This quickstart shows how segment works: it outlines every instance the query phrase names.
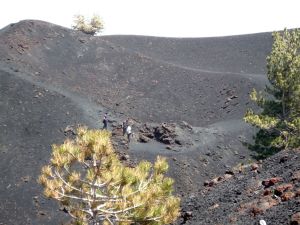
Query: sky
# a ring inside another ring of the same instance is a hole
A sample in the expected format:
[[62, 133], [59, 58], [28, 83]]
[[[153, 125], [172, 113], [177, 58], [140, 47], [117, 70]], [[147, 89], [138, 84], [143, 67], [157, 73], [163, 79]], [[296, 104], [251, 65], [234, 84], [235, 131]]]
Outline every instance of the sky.
[[280, 30], [287, 28], [300, 28], [300, 15], [299, 10], [300, 4], [300, 0], [71, 0], [67, 1], [61, 0], [6, 0], [1, 3], [0, 28], [12, 23], [27, 19], [36, 19], [46, 21], [66, 27], [71, 28], [74, 19], [74, 15], [79, 14], [89, 17], [95, 14], [99, 15], [102, 19], [104, 23], [104, 29], [101, 35], [127, 34], [157, 36], [166, 37], [203, 37], [222, 36], [243, 34], [265, 32]]

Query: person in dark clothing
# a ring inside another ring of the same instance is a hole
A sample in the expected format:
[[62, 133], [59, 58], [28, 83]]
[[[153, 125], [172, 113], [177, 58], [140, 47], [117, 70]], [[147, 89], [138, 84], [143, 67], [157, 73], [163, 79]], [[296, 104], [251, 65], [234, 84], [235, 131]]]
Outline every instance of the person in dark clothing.
[[122, 124], [123, 136], [125, 136], [127, 128], [129, 124], [129, 118], [127, 119], [122, 122]]
[[103, 121], [103, 128], [101, 129], [107, 129], [108, 127], [108, 120], [107, 113], [105, 113], [104, 117], [102, 123]]
[[122, 123], [123, 137], [126, 133], [127, 125], [127, 123], [125, 119]]

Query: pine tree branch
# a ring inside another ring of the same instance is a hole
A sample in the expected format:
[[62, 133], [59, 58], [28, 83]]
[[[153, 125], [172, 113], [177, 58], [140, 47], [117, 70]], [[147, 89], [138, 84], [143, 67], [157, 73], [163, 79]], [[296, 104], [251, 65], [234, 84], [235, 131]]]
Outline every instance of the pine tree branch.
[[120, 210], [116, 211], [110, 211], [114, 209], [111, 209], [107, 210], [99, 209], [100, 212], [108, 214], [112, 214], [113, 215], [122, 213], [127, 212], [131, 210], [139, 207], [145, 204], [143, 203], [130, 207]]
[[[89, 184], [87, 185], [93, 186], [97, 188], [102, 188], [106, 186], [107, 186], [108, 182], [102, 183], [96, 184], [98, 183], [94, 184], [85, 180], [79, 179], [79, 181], [83, 182], [81, 183]], [[70, 171], [66, 168], [64, 166], [65, 171], [70, 175], [71, 175]]]

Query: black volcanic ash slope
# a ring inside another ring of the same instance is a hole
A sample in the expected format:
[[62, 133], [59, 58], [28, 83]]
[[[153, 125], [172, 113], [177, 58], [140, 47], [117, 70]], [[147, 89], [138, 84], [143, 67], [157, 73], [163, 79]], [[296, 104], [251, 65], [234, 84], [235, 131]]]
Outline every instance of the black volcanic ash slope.
[[[259, 89], [264, 87], [266, 80], [264, 74], [264, 58], [271, 45], [270, 34], [204, 39], [164, 39], [148, 37], [94, 37], [41, 21], [22, 21], [0, 30], [0, 123], [2, 131], [0, 138], [0, 174], [1, 178], [0, 189], [0, 224], [57, 224], [64, 220], [63, 213], [57, 213], [57, 206], [42, 197], [42, 188], [35, 182], [42, 166], [48, 161], [51, 149], [50, 144], [60, 143], [65, 139], [64, 130], [66, 126], [80, 123], [93, 127], [98, 127], [99, 112], [109, 111], [115, 123], [119, 123], [122, 117], [129, 116], [137, 121], [146, 122], [180, 122], [184, 120], [195, 126], [191, 134], [195, 138], [190, 146], [182, 146], [178, 152], [166, 150], [164, 145], [156, 143], [143, 144], [133, 143], [128, 154], [139, 159], [154, 159], [158, 153], [167, 156], [170, 163], [170, 174], [176, 181], [176, 192], [183, 197], [183, 210], [188, 209], [188, 197], [202, 188], [204, 180], [223, 172], [231, 166], [247, 159], [251, 153], [242, 145], [241, 141], [250, 137], [253, 132], [241, 119], [246, 109], [251, 106], [248, 95], [253, 86]], [[199, 224], [201, 214], [196, 212], [195, 220], [191, 220], [191, 224]], [[202, 210], [204, 205], [196, 205]]]
[[62, 215], [57, 212], [58, 207], [48, 200], [45, 200], [42, 196], [42, 190], [41, 186], [37, 184], [37, 178], [40, 173], [41, 167], [47, 163], [50, 157], [50, 146], [54, 143], [59, 143], [65, 138], [64, 134], [64, 130], [67, 125], [74, 125], [78, 123], [83, 123], [93, 127], [93, 123], [87, 119], [82, 110], [73, 102], [56, 92], [46, 89], [22, 79], [12, 73], [8, 73], [0, 70], [0, 94], [1, 98], [0, 117], [1, 134], [0, 141], [0, 224], [14, 225], [21, 224], [57, 224], [63, 219]]
[[[171, 64], [161, 60], [157, 56], [160, 52], [153, 53], [153, 57], [119, 47], [111, 43], [107, 37], [93, 37], [53, 25], [48, 25], [42, 22], [23, 21], [3, 31], [1, 35], [1, 60], [11, 67], [24, 71], [32, 75], [34, 79], [69, 91], [83, 96], [87, 96], [94, 101], [113, 111], [121, 112], [144, 121], [151, 120], [156, 122], [179, 121], [184, 120], [196, 126], [206, 125], [226, 119], [241, 118], [249, 101], [248, 94], [253, 87], [263, 87], [266, 81], [264, 76], [257, 75], [235, 74], [237, 58], [244, 58], [235, 51], [232, 59], [223, 65], [227, 67], [226, 71], [210, 72], [201, 71], [196, 67], [182, 67], [181, 64], [185, 64], [185, 57], [178, 57]], [[227, 52], [229, 46], [223, 45], [227, 47], [218, 49], [218, 55], [214, 54], [217, 48], [212, 51], [211, 56], [209, 51], [203, 55], [202, 51], [193, 59], [199, 62], [205, 60], [211, 63], [210, 67], [217, 67], [221, 65], [212, 60]], [[180, 55], [185, 47], [184, 45], [175, 50]], [[258, 55], [263, 55], [268, 47], [265, 47]], [[265, 46], [268, 46], [269, 40], [265, 39]], [[229, 65], [231, 61], [236, 63], [230, 67]], [[186, 44], [190, 41], [194, 44], [192, 40], [186, 40]], [[244, 68], [252, 68], [251, 64]], [[133, 41], [139, 38], [133, 36]], [[264, 69], [259, 65], [259, 71]], [[242, 49], [243, 45], [238, 48]]]
[[263, 76], [265, 75], [266, 54], [267, 56], [270, 51], [272, 43], [272, 37], [270, 33], [261, 33], [255, 34], [220, 37], [200, 38], [170, 38], [122, 35], [118, 36], [104, 36], [103, 39], [107, 40], [115, 44], [115, 45], [124, 47], [133, 51], [138, 52], [151, 58], [187, 68], [197, 69], [201, 71], [208, 71], [224, 73], [251, 74], [259, 74]]

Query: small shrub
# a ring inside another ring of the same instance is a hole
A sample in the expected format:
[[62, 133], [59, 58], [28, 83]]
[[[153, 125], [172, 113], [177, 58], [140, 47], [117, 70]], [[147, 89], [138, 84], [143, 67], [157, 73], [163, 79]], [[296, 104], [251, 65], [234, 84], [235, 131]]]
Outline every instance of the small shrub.
[[103, 29], [104, 28], [102, 19], [97, 15], [94, 15], [88, 23], [83, 15], [76, 15], [74, 20], [74, 24], [72, 27], [73, 29], [81, 31], [87, 34], [94, 35], [97, 33], [101, 32]]

